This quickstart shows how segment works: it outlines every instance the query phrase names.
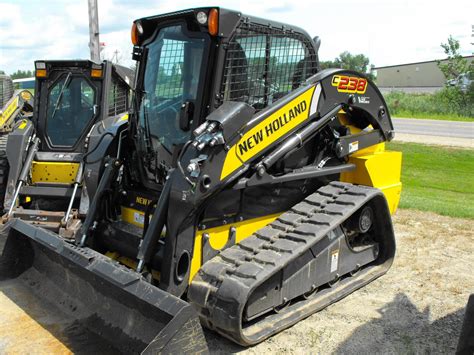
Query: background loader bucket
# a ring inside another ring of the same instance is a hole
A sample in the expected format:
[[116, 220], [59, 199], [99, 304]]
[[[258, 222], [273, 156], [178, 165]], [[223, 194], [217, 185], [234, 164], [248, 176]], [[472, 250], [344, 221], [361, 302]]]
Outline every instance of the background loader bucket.
[[186, 302], [144, 281], [137, 273], [124, 267], [116, 262], [89, 248], [80, 248], [65, 242], [53, 233], [20, 220], [12, 220], [6, 224], [0, 235], [0, 246], [4, 244], [3, 252], [0, 260], [0, 280], [19, 277], [26, 278], [34, 296], [52, 302], [68, 315], [79, 321], [85, 327], [109, 341], [113, 347], [128, 353], [200, 353], [207, 352], [207, 346], [199, 320], [193, 308]]

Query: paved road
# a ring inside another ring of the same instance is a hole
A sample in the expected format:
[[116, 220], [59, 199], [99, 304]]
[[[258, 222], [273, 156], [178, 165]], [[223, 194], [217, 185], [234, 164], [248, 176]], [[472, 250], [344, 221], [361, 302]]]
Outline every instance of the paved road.
[[422, 119], [400, 118], [392, 118], [396, 133], [435, 136], [474, 139], [474, 122], [462, 122], [454, 121], [434, 120]]

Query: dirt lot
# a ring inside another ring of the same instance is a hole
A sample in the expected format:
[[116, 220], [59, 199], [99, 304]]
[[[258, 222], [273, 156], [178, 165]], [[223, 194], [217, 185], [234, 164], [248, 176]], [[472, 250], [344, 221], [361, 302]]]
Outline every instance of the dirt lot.
[[[394, 218], [398, 247], [395, 262], [388, 274], [348, 297], [253, 348], [244, 349], [209, 332], [206, 335], [212, 353], [244, 352], [251, 353], [453, 353], [457, 343], [468, 295], [474, 291], [474, 221], [439, 216], [435, 214], [408, 210], [399, 210]], [[75, 320], [66, 321], [39, 307], [34, 300], [24, 298], [20, 289], [12, 281], [2, 281], [0, 288], [0, 353], [69, 353], [68, 348], [80, 353], [102, 352], [106, 350], [92, 334], [73, 326], [73, 341], [67, 339]]]

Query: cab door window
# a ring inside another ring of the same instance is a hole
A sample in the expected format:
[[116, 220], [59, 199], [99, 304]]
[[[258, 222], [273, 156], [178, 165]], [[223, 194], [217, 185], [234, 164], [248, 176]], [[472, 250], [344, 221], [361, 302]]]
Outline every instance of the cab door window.
[[69, 147], [74, 146], [81, 137], [95, 116], [97, 111], [96, 102], [96, 89], [83, 77], [74, 77], [70, 74], [61, 77], [53, 86], [49, 91], [48, 100], [48, 106], [46, 124], [46, 132], [51, 145], [56, 146], [65, 146]]

